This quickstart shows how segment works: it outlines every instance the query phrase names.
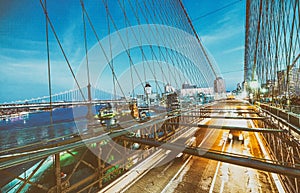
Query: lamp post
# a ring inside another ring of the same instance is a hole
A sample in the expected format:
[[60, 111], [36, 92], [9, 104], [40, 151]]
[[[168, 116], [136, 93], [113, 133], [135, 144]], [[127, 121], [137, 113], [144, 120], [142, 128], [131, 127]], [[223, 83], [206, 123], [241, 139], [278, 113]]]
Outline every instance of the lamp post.
[[254, 94], [250, 93], [250, 98], [251, 100], [251, 94], [254, 95], [252, 98], [254, 98], [254, 101], [251, 103], [254, 103], [255, 99], [259, 99], [258, 98], [257, 96], [257, 92], [259, 85], [259, 84], [257, 80], [254, 80], [249, 83], [249, 84], [251, 91], [251, 93], [253, 89], [254, 93], [252, 93]]
[[262, 96], [263, 98], [263, 102], [265, 102], [265, 95], [268, 91], [268, 89], [264, 87], [261, 89]]
[[145, 91], [146, 95], [147, 105], [150, 105], [149, 99], [149, 95], [152, 93], [152, 89], [151, 85], [147, 82], [145, 86]]

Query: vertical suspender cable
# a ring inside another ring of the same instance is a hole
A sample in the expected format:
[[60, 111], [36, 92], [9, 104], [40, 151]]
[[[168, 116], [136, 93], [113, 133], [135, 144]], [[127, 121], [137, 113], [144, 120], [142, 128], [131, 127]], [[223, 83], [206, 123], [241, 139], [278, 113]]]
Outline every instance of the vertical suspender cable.
[[195, 29], [189, 16], [188, 15], [188, 14], [182, 2], [182, 0], [178, 0], [187, 19], [189, 24], [190, 25], [195, 36], [198, 41], [199, 44], [201, 49], [202, 50], [204, 54], [206, 59], [210, 66], [212, 71], [215, 76], [216, 79], [218, 77], [215, 71], [215, 69], [214, 69], [210, 60], [208, 57], [208, 56], [199, 38]]
[[[129, 47], [130, 47], [129, 39], [128, 35], [127, 20], [124, 20], [125, 24], [124, 22], [126, 30], [126, 38], [128, 45], [127, 44], [128, 48], [127, 53], [129, 59], [130, 69], [131, 84], [132, 88], [132, 99], [134, 98], [135, 94], [134, 87], [133, 72], [133, 62], [131, 60], [130, 55], [130, 51]], [[125, 10], [125, 2], [124, 0], [122, 1], [124, 8]], [[123, 12], [125, 18], [126, 15], [126, 12]], [[107, 11], [107, 17], [109, 13]], [[126, 45], [123, 46], [126, 47]]]
[[91, 102], [92, 99], [91, 94], [91, 87], [90, 80], [89, 67], [88, 58], [87, 43], [86, 25], [84, 13], [84, 12], [83, 8], [84, 6], [81, 2], [82, 8], [82, 17], [83, 21], [84, 33], [84, 42], [86, 59], [86, 63], [87, 77], [88, 83], [87, 87], [88, 91], [88, 102]]
[[47, 16], [48, 14], [47, 9], [47, 5], [46, 0], [44, 0], [45, 9], [45, 13], [46, 17], [45, 16], [46, 24], [46, 39], [47, 55], [48, 71], [48, 82], [49, 96], [50, 112], [50, 124], [54, 123], [53, 122], [53, 118], [52, 103], [52, 96], [51, 79], [51, 72], [50, 59], [49, 42], [48, 23]]
[[64, 50], [60, 41], [53, 25], [48, 15], [44, 5], [42, 1], [43, 0], [41, 0], [39, 1], [42, 8], [45, 14], [47, 21], [49, 24], [55, 38], [63, 55], [64, 58], [67, 63], [68, 66], [74, 80], [79, 90], [84, 101], [86, 101], [86, 100], [78, 82], [75, 75], [70, 63], [68, 59]]
[[[104, 48], [96, 31], [94, 25], [93, 25], [89, 16], [85, 8], [83, 8], [85, 14], [88, 22], [97, 40], [97, 42], [104, 55], [105, 59], [108, 64], [110, 68], [111, 70], [112, 68], [112, 67], [109, 61], [109, 58]], [[112, 71], [112, 73], [115, 78], [115, 80], [117, 84], [120, 89], [120, 91], [125, 98], [125, 96], [124, 92], [118, 80], [114, 71]], [[108, 11], [108, 8], [104, 1], [105, 0], [102, 0], [103, 5], [104, 4], [106, 11]], [[82, 2], [83, 2], [83, 0], [79, 0]], [[126, 101], [126, 98], [125, 99]]]
[[[114, 73], [114, 65], [112, 55], [112, 48], [110, 32], [110, 23], [109, 19], [108, 14], [106, 14], [107, 22], [108, 32], [109, 40], [110, 52], [110, 56], [111, 60], [109, 61], [110, 63], [112, 68], [111, 69], [113, 75]], [[113, 97], [116, 101], [116, 87], [115, 78], [116, 77], [112, 76], [113, 80], [112, 79], [113, 83], [113, 94], [114, 92], [113, 96], [115, 97]], [[108, 0], [107, 0], [106, 4], [108, 4]]]
[[254, 79], [254, 77], [256, 69], [257, 55], [258, 47], [259, 37], [261, 25], [262, 9], [262, 5], [263, 1], [262, 0], [260, 1], [259, 12], [259, 17], [257, 23], [257, 29], [256, 38], [254, 56], [252, 70], [252, 72], [251, 76], [252, 74], [251, 81], [255, 80]]

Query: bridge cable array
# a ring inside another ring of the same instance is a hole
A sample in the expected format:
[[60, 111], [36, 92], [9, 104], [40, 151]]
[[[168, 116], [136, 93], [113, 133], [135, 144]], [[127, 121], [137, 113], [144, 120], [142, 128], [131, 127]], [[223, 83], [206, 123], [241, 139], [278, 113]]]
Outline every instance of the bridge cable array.
[[[112, 83], [104, 82], [107, 84], [112, 84], [112, 95], [114, 99], [121, 97], [127, 99], [127, 93], [131, 93], [130, 97], [134, 98], [139, 91], [138, 86], [145, 92], [145, 86], [148, 81], [153, 82], [156, 93], [164, 93], [163, 85], [173, 85], [175, 90], [180, 89], [182, 83], [189, 83], [201, 88], [208, 88], [212, 87], [214, 79], [220, 74], [215, 68], [214, 62], [207, 54], [189, 18], [181, 1], [167, 1], [163, 2], [155, 0], [148, 1], [128, 0], [129, 1], [120, 0], [113, 1], [103, 0], [99, 1], [97, 9], [105, 10], [105, 21], [100, 21], [106, 23], [108, 42], [105, 46], [102, 38], [104, 34], [97, 31], [94, 19], [89, 12], [90, 6], [85, 4], [84, 0], [80, 0], [82, 19], [85, 62], [86, 80], [82, 81], [75, 73], [65, 50], [47, 10], [46, 1], [39, 0], [46, 19], [46, 36], [48, 67], [48, 76], [49, 98], [50, 108], [53, 101], [51, 79], [49, 36], [48, 24], [49, 25], [70, 72], [80, 95], [73, 95], [75, 101], [90, 101], [94, 98], [98, 98], [95, 91], [99, 90], [106, 91], [99, 78], [95, 81], [92, 74], [95, 60], [91, 54], [93, 47], [89, 48], [90, 41], [88, 32], [91, 32], [96, 39], [105, 63], [110, 70]], [[124, 81], [120, 82], [121, 77], [120, 72], [127, 73], [125, 68], [129, 69], [129, 73], [131, 88], [129, 91], [124, 86]], [[117, 54], [115, 50], [116, 37], [123, 51]], [[191, 37], [183, 37], [182, 33], [177, 30], [183, 30], [183, 32], [189, 34]], [[125, 57], [128, 61], [124, 61], [120, 64], [118, 57]], [[47, 98], [43, 97], [31, 100], [40, 100]], [[90, 89], [94, 89], [92, 98]], [[192, 37], [198, 40], [197, 45]], [[66, 96], [61, 98], [68, 98], [66, 92]], [[122, 33], [125, 29], [125, 35]], [[84, 91], [87, 86], [87, 92]]]

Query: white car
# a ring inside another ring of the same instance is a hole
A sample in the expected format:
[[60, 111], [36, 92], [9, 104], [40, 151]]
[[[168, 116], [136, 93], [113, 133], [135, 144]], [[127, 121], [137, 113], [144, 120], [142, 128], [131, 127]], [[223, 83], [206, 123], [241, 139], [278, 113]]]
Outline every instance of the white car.
[[244, 141], [244, 136], [243, 131], [239, 130], [230, 130], [228, 135], [228, 139], [229, 141], [232, 140], [237, 140], [242, 142], [243, 145]]

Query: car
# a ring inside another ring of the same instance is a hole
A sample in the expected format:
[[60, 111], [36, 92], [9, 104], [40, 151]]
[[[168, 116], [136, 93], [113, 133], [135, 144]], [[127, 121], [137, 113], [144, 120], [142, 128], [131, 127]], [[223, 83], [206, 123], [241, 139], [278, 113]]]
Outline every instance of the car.
[[233, 95], [227, 95], [227, 100], [234, 100], [235, 98], [235, 96]]
[[140, 110], [139, 121], [140, 122], [145, 122], [151, 119], [151, 116], [149, 111], [147, 110], [142, 110], [141, 112]]
[[228, 135], [228, 139], [229, 141], [234, 140], [232, 141], [236, 140], [241, 141], [243, 145], [244, 141], [244, 135], [243, 131], [239, 130], [230, 130]]

